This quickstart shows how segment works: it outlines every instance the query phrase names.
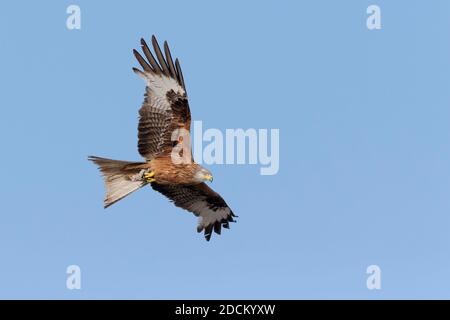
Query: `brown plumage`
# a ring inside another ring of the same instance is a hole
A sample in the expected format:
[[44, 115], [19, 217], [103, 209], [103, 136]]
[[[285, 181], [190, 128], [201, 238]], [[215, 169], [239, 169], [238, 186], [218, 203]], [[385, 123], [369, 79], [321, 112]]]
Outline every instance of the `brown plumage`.
[[152, 188], [165, 196], [177, 206], [193, 213], [199, 217], [198, 232], [204, 231], [205, 238], [209, 241], [213, 231], [220, 235], [221, 227], [229, 228], [229, 222], [234, 222], [235, 215], [220, 195], [207, 186], [203, 181], [212, 181], [212, 176], [210, 172], [195, 162], [192, 155], [189, 136], [191, 117], [184, 79], [178, 59], [174, 63], [167, 42], [164, 42], [164, 55], [156, 39], [153, 35], [152, 42], [155, 57], [152, 53], [145, 40], [141, 38], [141, 45], [145, 58], [136, 50], [132, 50], [143, 71], [133, 67], [133, 71], [145, 80], [147, 85], [142, 106], [139, 112], [138, 137], [138, 151], [145, 158], [146, 162], [135, 162], [119, 161], [92, 156], [88, 159], [94, 162], [99, 168], [104, 177], [106, 192], [104, 203], [105, 208], [115, 203], [134, 191], [150, 183]]

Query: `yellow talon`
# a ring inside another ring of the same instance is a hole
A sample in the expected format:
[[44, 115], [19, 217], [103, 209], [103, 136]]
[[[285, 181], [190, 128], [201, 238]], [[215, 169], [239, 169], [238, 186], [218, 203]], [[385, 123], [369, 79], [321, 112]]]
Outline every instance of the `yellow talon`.
[[145, 180], [149, 183], [151, 183], [157, 180], [155, 178], [154, 180], [155, 172], [153, 171], [145, 173], [144, 172], [144, 176]]

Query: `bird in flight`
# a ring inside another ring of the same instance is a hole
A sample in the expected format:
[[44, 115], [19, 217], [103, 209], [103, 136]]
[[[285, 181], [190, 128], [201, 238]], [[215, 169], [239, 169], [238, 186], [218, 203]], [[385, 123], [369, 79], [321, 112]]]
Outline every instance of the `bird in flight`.
[[147, 184], [165, 196], [178, 207], [182, 208], [191, 212], [199, 218], [197, 229], [199, 233], [204, 231], [205, 240], [209, 241], [213, 232], [220, 234], [222, 227], [229, 229], [229, 222], [234, 222], [236, 216], [221, 196], [210, 188], [204, 181], [212, 182], [213, 176], [209, 170], [194, 162], [189, 137], [191, 118], [185, 84], [178, 59], [174, 63], [167, 42], [164, 42], [164, 54], [162, 53], [155, 36], [151, 36], [155, 58], [144, 39], [141, 39], [141, 47], [145, 58], [136, 50], [132, 51], [143, 70], [133, 68], [134, 72], [146, 81], [144, 101], [139, 111], [138, 138], [138, 150], [141, 156], [145, 158], [145, 162], [133, 162], [114, 160], [93, 156], [87, 158], [96, 164], [103, 175], [106, 192], [103, 206], [106, 208]]

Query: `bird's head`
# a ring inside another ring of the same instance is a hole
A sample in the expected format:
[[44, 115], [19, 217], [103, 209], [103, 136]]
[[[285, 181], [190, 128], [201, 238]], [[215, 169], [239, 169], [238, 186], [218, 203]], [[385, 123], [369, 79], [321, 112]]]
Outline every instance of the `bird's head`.
[[213, 177], [210, 171], [202, 167], [200, 167], [196, 173], [195, 175], [195, 179], [199, 182], [203, 182], [207, 181], [211, 182], [213, 181]]

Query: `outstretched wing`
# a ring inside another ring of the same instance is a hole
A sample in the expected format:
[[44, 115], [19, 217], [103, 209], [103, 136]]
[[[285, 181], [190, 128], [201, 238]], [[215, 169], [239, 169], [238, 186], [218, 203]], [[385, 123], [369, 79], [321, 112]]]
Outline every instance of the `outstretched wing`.
[[210, 240], [213, 230], [219, 235], [221, 232], [221, 227], [229, 229], [229, 222], [236, 222], [232, 217], [236, 217], [230, 208], [221, 196], [210, 188], [204, 183], [193, 185], [165, 185], [153, 183], [151, 185], [153, 189], [161, 193], [172, 201], [176, 206], [192, 212], [200, 218], [197, 231], [201, 233], [204, 229], [204, 234], [207, 241]]
[[162, 53], [155, 36], [152, 36], [152, 45], [157, 58], [157, 61], [151, 52], [144, 39], [141, 39], [142, 50], [146, 59], [136, 50], [133, 51], [135, 56], [143, 70], [133, 68], [133, 71], [144, 79], [147, 85], [143, 104], [139, 112], [140, 117], [138, 128], [138, 150], [141, 155], [148, 160], [165, 153], [170, 153], [172, 149], [178, 142], [172, 140], [174, 132], [181, 131], [178, 129], [183, 129], [188, 133], [190, 129], [191, 118], [185, 86], [182, 73], [178, 59], [173, 62], [167, 42], [164, 42], [165, 58]]

